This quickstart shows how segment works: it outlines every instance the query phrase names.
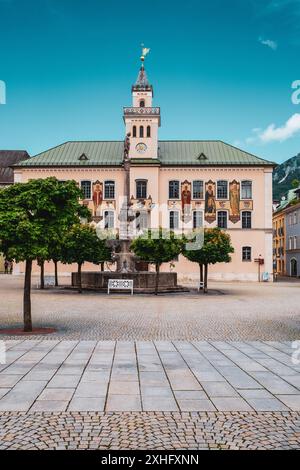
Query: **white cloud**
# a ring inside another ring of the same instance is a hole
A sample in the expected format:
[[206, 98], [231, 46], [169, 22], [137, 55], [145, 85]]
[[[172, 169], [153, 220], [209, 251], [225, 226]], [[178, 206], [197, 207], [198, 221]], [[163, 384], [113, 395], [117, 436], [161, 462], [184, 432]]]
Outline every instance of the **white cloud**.
[[276, 49], [277, 51], [278, 46], [277, 42], [273, 40], [269, 39], [264, 39], [261, 37], [260, 36], [259, 41], [261, 44], [266, 46], [270, 48], [275, 51]]
[[266, 127], [265, 129], [257, 128], [252, 129], [252, 135], [248, 137], [244, 140], [244, 145], [259, 144], [264, 144], [278, 142], [283, 142], [293, 137], [297, 134], [300, 134], [300, 114], [296, 113], [289, 118], [283, 126], [278, 127], [273, 123]]
[[262, 132], [258, 136], [260, 141], [264, 143], [277, 142], [282, 142], [287, 140], [293, 137], [300, 132], [300, 114], [296, 113], [287, 120], [285, 124], [281, 127], [276, 127], [275, 124], [271, 124]]

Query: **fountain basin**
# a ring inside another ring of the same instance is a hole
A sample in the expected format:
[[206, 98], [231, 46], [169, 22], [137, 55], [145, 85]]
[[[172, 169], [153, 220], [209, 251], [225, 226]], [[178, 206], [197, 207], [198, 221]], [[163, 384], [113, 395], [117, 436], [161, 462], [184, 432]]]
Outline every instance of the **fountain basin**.
[[[126, 273], [103, 271], [105, 272], [82, 272], [82, 288], [85, 289], [92, 290], [107, 291], [109, 279], [128, 279], [134, 281], [134, 292], [139, 293], [153, 293], [155, 289], [156, 272], [138, 272]], [[163, 272], [159, 274], [159, 292], [180, 292], [187, 290], [177, 284], [177, 273]], [[78, 274], [74, 272], [72, 274], [72, 287], [78, 287]]]

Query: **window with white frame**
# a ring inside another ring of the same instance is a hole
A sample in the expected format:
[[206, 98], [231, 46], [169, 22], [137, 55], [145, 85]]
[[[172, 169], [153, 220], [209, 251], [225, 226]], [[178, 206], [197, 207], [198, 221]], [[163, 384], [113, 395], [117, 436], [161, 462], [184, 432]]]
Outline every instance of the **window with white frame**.
[[241, 199], [252, 199], [252, 181], [248, 180], [245, 180], [241, 182]]
[[294, 236], [294, 249], [297, 249], [297, 236]]
[[146, 199], [147, 197], [147, 180], [136, 180], [136, 199]]
[[199, 211], [195, 210], [197, 211], [193, 211], [193, 227], [194, 229], [203, 227], [203, 211]]
[[292, 237], [289, 237], [289, 250], [293, 249], [292, 248]]
[[228, 182], [225, 180], [221, 180], [217, 181], [217, 199], [228, 199]]
[[203, 181], [199, 180], [195, 180], [194, 182], [193, 180], [193, 199], [203, 199], [204, 195], [203, 186]]
[[252, 225], [252, 213], [249, 211], [246, 211], [242, 212], [242, 228], [245, 229], [251, 229]]
[[104, 211], [104, 228], [106, 229], [110, 229], [114, 228], [114, 211]]
[[179, 228], [179, 212], [177, 211], [170, 211], [169, 216], [169, 225], [171, 230], [175, 230]]
[[136, 228], [139, 232], [139, 230], [144, 230], [148, 228], [148, 215], [147, 211], [141, 211], [136, 213]]
[[217, 216], [217, 223], [218, 227], [222, 229], [226, 229], [227, 227], [227, 211], [218, 211]]
[[177, 180], [171, 180], [173, 181], [169, 181], [169, 199], [179, 199], [179, 181]]
[[242, 248], [242, 261], [251, 261], [252, 255], [252, 251], [251, 247], [247, 246], [243, 247]]
[[111, 180], [106, 180], [104, 184], [104, 198], [107, 199], [115, 199], [115, 182]]
[[294, 212], [293, 215], [293, 224], [297, 224], [297, 212]]
[[81, 189], [84, 195], [84, 199], [91, 199], [91, 181], [87, 181], [81, 181]]

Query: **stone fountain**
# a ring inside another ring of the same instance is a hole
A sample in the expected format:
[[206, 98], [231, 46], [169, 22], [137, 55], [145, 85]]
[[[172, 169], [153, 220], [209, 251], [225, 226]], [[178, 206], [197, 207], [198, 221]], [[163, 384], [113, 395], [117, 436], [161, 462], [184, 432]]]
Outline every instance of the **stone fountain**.
[[[156, 273], [147, 271], [137, 271], [136, 266], [138, 259], [130, 250], [130, 246], [132, 239], [130, 232], [131, 223], [136, 218], [131, 206], [130, 195], [130, 160], [129, 156], [130, 144], [130, 133], [127, 133], [124, 143], [124, 149], [123, 166], [125, 174], [124, 194], [124, 198], [119, 217], [120, 226], [119, 233], [119, 239], [110, 241], [113, 251], [112, 260], [116, 262], [116, 271], [90, 272], [82, 271], [82, 287], [86, 289], [106, 291], [109, 279], [129, 279], [134, 281], [134, 292], [154, 292], [155, 287]], [[177, 273], [169, 272], [162, 272], [159, 276], [159, 292], [169, 292], [184, 291], [182, 287], [177, 285]], [[72, 273], [72, 286], [76, 287], [78, 284], [77, 273]]]

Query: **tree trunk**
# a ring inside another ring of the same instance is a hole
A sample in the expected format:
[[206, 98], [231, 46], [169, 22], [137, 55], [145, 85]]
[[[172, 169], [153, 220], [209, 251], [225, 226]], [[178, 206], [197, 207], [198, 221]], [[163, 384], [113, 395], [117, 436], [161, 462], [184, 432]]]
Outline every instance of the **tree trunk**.
[[203, 290], [202, 284], [203, 282], [203, 264], [199, 264], [200, 272], [200, 290]]
[[44, 289], [45, 286], [44, 281], [44, 260], [40, 260], [40, 289]]
[[55, 276], [55, 285], [57, 288], [58, 284], [58, 264], [57, 260], [54, 260]]
[[82, 293], [82, 282], [81, 271], [82, 265], [80, 262], [78, 265], [78, 292], [81, 293]]
[[104, 262], [101, 262], [100, 264], [101, 268], [101, 272], [105, 271], [104, 270]]
[[204, 267], [204, 294], [208, 293], [207, 283], [208, 279], [208, 264], [205, 264]]
[[32, 264], [32, 260], [26, 260], [25, 271], [24, 291], [23, 300], [23, 310], [24, 328], [24, 332], [31, 332], [32, 330], [31, 306], [31, 278]]
[[160, 266], [159, 264], [156, 264], [156, 269], [155, 286], [155, 295], [159, 295], [158, 294], [159, 278]]

